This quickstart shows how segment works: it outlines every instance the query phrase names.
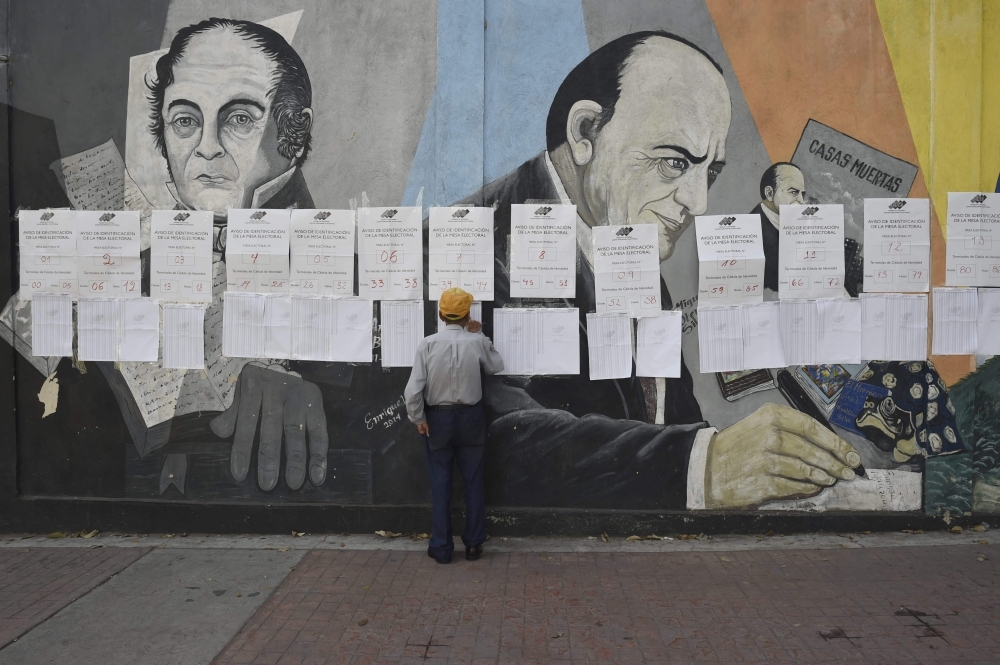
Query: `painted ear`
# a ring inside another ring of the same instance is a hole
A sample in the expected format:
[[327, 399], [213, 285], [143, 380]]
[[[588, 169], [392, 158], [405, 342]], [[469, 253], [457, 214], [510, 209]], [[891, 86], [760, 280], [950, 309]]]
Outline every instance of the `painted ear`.
[[766, 186], [764, 189], [764, 195], [765, 199], [769, 201], [773, 201], [773, 196], [774, 198], [775, 191], [774, 187], [770, 186]]
[[[311, 108], [305, 108], [300, 111], [300, 116], [299, 120], [301, 131], [301, 135], [306, 137], [310, 135], [314, 116]], [[304, 140], [302, 146], [296, 151], [295, 156], [297, 160], [303, 157], [305, 150], [306, 143]]]
[[594, 101], [586, 100], [580, 100], [571, 107], [567, 120], [567, 141], [576, 166], [583, 166], [589, 163], [593, 157], [594, 148], [593, 143], [597, 133], [600, 116], [603, 110], [602, 106]]

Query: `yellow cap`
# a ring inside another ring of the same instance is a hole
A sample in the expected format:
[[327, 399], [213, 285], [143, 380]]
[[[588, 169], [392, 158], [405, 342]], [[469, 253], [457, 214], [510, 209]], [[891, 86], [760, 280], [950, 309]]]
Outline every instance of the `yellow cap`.
[[473, 296], [460, 288], [451, 288], [442, 292], [439, 302], [439, 309], [442, 316], [446, 319], [453, 321], [457, 321], [462, 319], [468, 315], [473, 301]]

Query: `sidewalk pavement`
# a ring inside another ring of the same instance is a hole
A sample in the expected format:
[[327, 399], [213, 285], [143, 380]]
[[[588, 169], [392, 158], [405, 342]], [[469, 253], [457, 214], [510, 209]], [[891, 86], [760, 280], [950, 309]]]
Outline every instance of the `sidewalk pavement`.
[[846, 661], [1000, 663], [1000, 609], [996, 600], [1000, 573], [1000, 532], [746, 536], [630, 541], [619, 538], [493, 538], [480, 562], [465, 562], [460, 545], [454, 563], [442, 567], [425, 555], [426, 541], [372, 536], [100, 536], [88, 540], [0, 535], [0, 635], [21, 635], [0, 651], [0, 661], [29, 665], [37, 663], [512, 663], [837, 662]]

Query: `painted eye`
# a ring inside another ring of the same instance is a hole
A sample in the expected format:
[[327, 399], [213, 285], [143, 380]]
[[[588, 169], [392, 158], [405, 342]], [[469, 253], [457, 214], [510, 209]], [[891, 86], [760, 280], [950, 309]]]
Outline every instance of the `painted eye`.
[[722, 169], [722, 166], [716, 165], [710, 165], [707, 172], [708, 176], [708, 183], [709, 187], [711, 186], [721, 173]]
[[253, 118], [249, 114], [243, 113], [236, 113], [230, 116], [230, 121], [238, 126], [245, 127], [249, 126], [253, 124]]
[[175, 134], [182, 138], [186, 138], [191, 136], [199, 129], [199, 123], [197, 119], [189, 115], [180, 115], [173, 119], [170, 124]]
[[657, 168], [660, 174], [663, 178], [670, 179], [675, 178], [683, 174], [690, 166], [689, 162], [684, 158], [672, 157], [658, 159]]

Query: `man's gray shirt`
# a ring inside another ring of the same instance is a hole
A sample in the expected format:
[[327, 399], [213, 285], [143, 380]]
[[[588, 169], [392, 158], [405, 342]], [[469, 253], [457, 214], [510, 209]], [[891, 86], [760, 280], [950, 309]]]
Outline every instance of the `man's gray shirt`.
[[469, 333], [459, 324], [448, 324], [445, 330], [424, 338], [418, 345], [411, 374], [404, 393], [408, 418], [417, 425], [426, 421], [424, 410], [425, 404], [434, 406], [459, 404], [474, 405], [482, 399], [481, 369], [490, 375], [503, 370], [505, 364], [489, 338], [481, 333]]

